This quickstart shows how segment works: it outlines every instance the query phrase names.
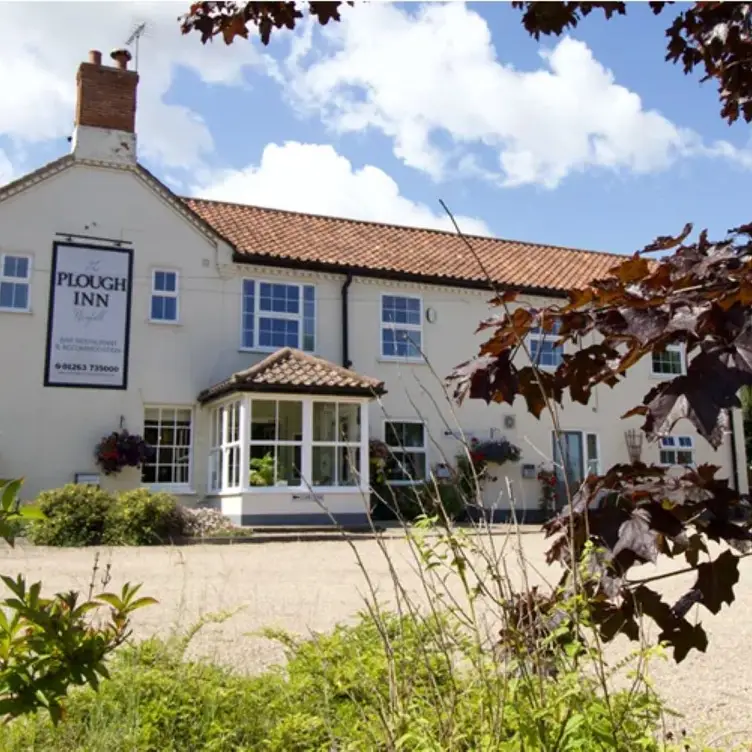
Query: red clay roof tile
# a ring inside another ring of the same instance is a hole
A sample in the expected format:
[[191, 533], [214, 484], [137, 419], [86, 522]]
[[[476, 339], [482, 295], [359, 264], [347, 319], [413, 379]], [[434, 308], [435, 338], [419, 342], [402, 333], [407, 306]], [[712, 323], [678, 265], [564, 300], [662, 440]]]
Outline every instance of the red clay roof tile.
[[467, 236], [478, 259], [456, 233], [322, 216], [200, 199], [186, 198], [185, 202], [194, 212], [234, 245], [239, 255], [258, 262], [269, 260], [315, 264], [337, 270], [380, 272], [481, 287], [487, 279], [480, 267], [478, 258], [495, 284], [520, 288], [563, 292], [602, 277], [625, 256], [478, 236]]
[[276, 351], [258, 363], [243, 371], [235, 373], [228, 379], [204, 391], [199, 395], [198, 400], [203, 403], [232, 392], [253, 391], [267, 391], [313, 393], [338, 395], [369, 396], [373, 397], [384, 393], [384, 382], [377, 379], [364, 376], [325, 360], [292, 348], [287, 347]]

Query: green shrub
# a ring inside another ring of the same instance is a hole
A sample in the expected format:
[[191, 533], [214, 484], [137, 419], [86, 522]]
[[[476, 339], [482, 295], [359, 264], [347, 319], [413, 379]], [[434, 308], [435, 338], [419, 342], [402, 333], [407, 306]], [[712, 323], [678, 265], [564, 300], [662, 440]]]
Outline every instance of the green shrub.
[[[644, 751], [665, 749], [658, 739], [662, 705], [646, 685], [637, 685], [629, 692], [611, 689], [608, 696], [588, 670], [562, 670], [555, 680], [534, 676], [504, 674], [486, 651], [481, 657], [447, 618], [385, 617], [379, 625], [367, 615], [360, 622], [305, 641], [281, 633], [271, 634], [285, 644], [289, 664], [254, 677], [241, 676], [215, 666], [182, 661], [185, 646], [153, 639], [123, 653], [113, 666], [111, 681], [103, 682], [97, 694], [88, 689], [74, 693], [67, 706], [66, 721], [55, 728], [43, 717], [17, 720], [0, 730], [0, 748], [17, 750], [109, 752], [179, 750], [262, 750], [266, 752], [314, 752], [376, 750], [431, 750], [517, 752], [522, 749]], [[457, 658], [470, 659], [475, 669], [459, 670]]]
[[114, 501], [108, 510], [102, 543], [114, 545], [152, 545], [165, 543], [185, 534], [186, 521], [179, 508], [176, 499], [169, 494], [159, 492], [155, 493], [145, 489], [137, 489], [120, 494]]
[[61, 488], [43, 492], [37, 499], [36, 506], [44, 515], [45, 519], [35, 520], [29, 527], [27, 533], [30, 540], [36, 545], [65, 546], [78, 546], [97, 545], [101, 543], [104, 535], [107, 517], [114, 500], [111, 494], [94, 486], [70, 484]]

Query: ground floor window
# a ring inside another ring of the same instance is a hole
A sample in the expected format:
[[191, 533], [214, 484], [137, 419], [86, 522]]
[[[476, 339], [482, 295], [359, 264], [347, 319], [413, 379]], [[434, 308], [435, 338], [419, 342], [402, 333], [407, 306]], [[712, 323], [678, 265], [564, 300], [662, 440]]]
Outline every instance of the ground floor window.
[[193, 421], [193, 410], [189, 408], [155, 406], [145, 408], [144, 417], [144, 440], [155, 450], [152, 457], [142, 465], [142, 483], [158, 486], [189, 486], [190, 482]]
[[427, 479], [427, 453], [426, 430], [425, 424], [420, 421], [387, 421], [384, 425], [384, 440], [389, 450], [389, 457], [386, 463], [385, 473], [388, 481], [392, 483], [419, 482]]
[[272, 398], [248, 396], [212, 409], [209, 485], [211, 491], [269, 487], [315, 487], [322, 488], [360, 486], [362, 482], [362, 457], [367, 455], [367, 439], [364, 440], [363, 422], [366, 404], [354, 401], [310, 398]]

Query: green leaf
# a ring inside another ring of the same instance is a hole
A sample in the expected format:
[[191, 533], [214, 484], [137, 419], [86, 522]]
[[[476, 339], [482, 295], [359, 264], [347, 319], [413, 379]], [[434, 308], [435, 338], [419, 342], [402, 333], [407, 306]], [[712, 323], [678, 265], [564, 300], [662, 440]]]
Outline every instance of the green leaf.
[[28, 505], [30, 506], [22, 506], [19, 511], [21, 517], [28, 520], [46, 520], [47, 517], [38, 506]]
[[2, 494], [0, 497], [0, 505], [3, 511], [8, 512], [12, 511], [17, 499], [18, 494], [23, 483], [23, 479], [18, 479], [6, 483], [2, 489]]
[[150, 597], [143, 597], [129, 604], [127, 608], [128, 612], [134, 611], [134, 610], [148, 606], [154, 605], [158, 605], [159, 601], [154, 598]]
[[124, 604], [121, 598], [117, 595], [113, 593], [106, 593], [108, 592], [97, 595], [94, 600], [101, 601], [108, 604], [113, 608], [118, 611], [123, 610]]

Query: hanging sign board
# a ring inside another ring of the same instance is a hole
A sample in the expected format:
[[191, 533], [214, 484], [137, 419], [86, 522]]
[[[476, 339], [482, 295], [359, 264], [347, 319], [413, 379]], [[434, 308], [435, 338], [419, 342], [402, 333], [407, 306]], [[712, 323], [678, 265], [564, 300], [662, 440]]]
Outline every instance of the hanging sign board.
[[56, 241], [53, 245], [44, 384], [48, 386], [112, 389], [127, 389], [133, 254], [132, 249], [98, 246]]

